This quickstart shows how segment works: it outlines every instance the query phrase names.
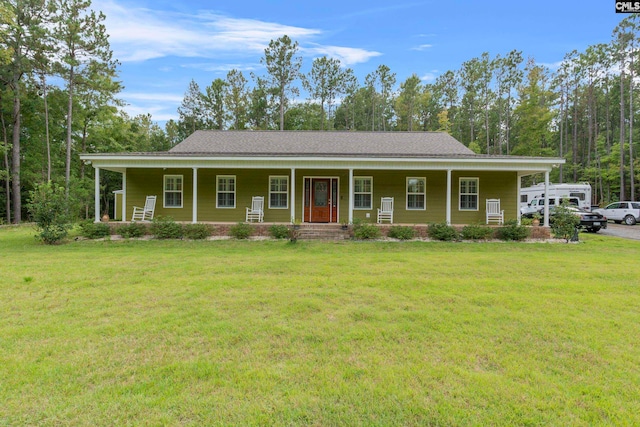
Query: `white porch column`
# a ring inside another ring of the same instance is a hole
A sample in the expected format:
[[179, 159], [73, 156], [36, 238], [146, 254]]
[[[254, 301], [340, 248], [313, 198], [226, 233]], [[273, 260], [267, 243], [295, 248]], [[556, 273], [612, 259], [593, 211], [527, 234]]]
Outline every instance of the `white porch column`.
[[353, 223], [353, 208], [354, 204], [353, 199], [354, 181], [353, 174], [353, 170], [351, 167], [348, 172], [349, 172], [349, 179], [348, 202], [348, 219], [349, 223]]
[[452, 184], [451, 180], [452, 176], [452, 172], [449, 168], [447, 171], [447, 182], [446, 205], [446, 223], [451, 226], [451, 206], [452, 198], [451, 194], [452, 190]]
[[197, 223], [198, 211], [198, 168], [193, 167], [193, 191], [192, 214], [192, 223]]
[[126, 200], [127, 190], [126, 169], [123, 173], [122, 180], [122, 187], [123, 191], [122, 196], [122, 215], [121, 217], [123, 222], [126, 221]]
[[517, 208], [517, 222], [520, 226], [521, 222], [521, 215], [520, 208], [521, 198], [520, 194], [521, 190], [521, 178], [518, 174], [517, 179], [517, 188], [516, 192]]
[[[295, 201], [296, 203], [295, 194], [295, 188], [296, 172], [295, 168], [291, 168], [291, 172], [290, 195], [290, 199], [291, 206], [290, 210], [291, 216], [291, 222], [295, 221], [296, 217], [295, 210]], [[304, 219], [302, 216], [301, 221]]]
[[100, 222], [100, 168], [94, 166], [95, 176], [95, 182], [94, 205], [94, 209], [95, 223]]
[[545, 171], [545, 183], [544, 204], [544, 220], [543, 225], [546, 227], [550, 226], [549, 225], [549, 171]]

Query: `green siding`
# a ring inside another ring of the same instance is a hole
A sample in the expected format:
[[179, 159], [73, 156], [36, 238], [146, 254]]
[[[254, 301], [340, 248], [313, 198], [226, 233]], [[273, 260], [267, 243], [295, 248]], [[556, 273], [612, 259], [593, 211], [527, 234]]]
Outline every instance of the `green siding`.
[[[476, 172], [478, 171], [461, 172], [457, 171], [452, 173], [452, 224], [486, 223], [486, 199], [493, 198], [498, 198], [501, 202], [501, 207], [505, 212], [505, 221], [511, 219], [516, 219], [519, 206], [519, 197], [517, 191], [517, 180], [519, 179], [516, 172]], [[459, 211], [459, 179], [463, 177], [466, 178], [479, 178], [479, 184], [478, 211]]]
[[[354, 177], [363, 176], [373, 176], [373, 201], [371, 210], [354, 210], [354, 218], [377, 221], [377, 210], [380, 206], [381, 197], [394, 197], [394, 223], [422, 224], [432, 222], [443, 222], [446, 214], [446, 172], [438, 171], [375, 171], [359, 170], [354, 172]], [[406, 181], [408, 177], [426, 178], [426, 210], [407, 210]], [[370, 213], [370, 219], [366, 218], [366, 213]]]
[[[292, 209], [269, 209], [269, 176], [290, 176], [290, 170], [251, 169], [198, 169], [198, 221], [237, 222], [245, 220], [245, 208], [250, 206], [252, 196], [265, 196], [265, 222], [290, 222]], [[400, 171], [356, 170], [353, 176], [373, 176], [373, 198], [371, 210], [354, 210], [353, 217], [375, 222], [381, 197], [394, 197], [394, 223], [421, 224], [446, 221], [446, 171]], [[490, 198], [501, 198], [501, 207], [505, 210], [505, 220], [518, 217], [517, 172], [498, 172], [454, 171], [452, 175], [451, 220], [455, 224], [483, 223], [485, 219], [485, 199]], [[178, 221], [192, 221], [193, 169], [127, 169], [127, 219], [131, 218], [134, 206], [143, 206], [146, 195], [157, 195], [156, 216], [170, 216]], [[304, 200], [304, 177], [334, 177], [339, 179], [339, 221], [348, 219], [349, 178], [347, 170], [326, 170], [296, 169], [295, 196], [295, 218], [301, 219]], [[183, 208], [163, 208], [163, 175], [183, 175]], [[426, 177], [426, 210], [406, 210], [406, 181], [408, 177]], [[218, 175], [234, 175], [236, 179], [236, 208], [216, 208], [216, 179]], [[460, 177], [479, 178], [478, 211], [459, 211], [459, 181]]]

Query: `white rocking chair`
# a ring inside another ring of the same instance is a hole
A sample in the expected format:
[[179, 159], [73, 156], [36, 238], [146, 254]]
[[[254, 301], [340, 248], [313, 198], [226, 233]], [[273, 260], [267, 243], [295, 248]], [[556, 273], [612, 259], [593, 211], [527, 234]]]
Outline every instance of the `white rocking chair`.
[[393, 224], [394, 197], [381, 197], [381, 207], [377, 209], [377, 223], [381, 223], [381, 222], [386, 220]]
[[131, 220], [134, 221], [148, 221], [153, 219], [154, 215], [155, 208], [156, 202], [156, 196], [147, 196], [146, 198], [144, 207], [134, 207], [133, 214]]
[[499, 224], [504, 224], [504, 210], [500, 210], [500, 199], [486, 199], [486, 223], [489, 224], [492, 222]]
[[260, 223], [263, 222], [264, 216], [264, 196], [254, 196], [252, 198], [251, 207], [246, 207], [246, 222], [252, 222], [255, 220]]

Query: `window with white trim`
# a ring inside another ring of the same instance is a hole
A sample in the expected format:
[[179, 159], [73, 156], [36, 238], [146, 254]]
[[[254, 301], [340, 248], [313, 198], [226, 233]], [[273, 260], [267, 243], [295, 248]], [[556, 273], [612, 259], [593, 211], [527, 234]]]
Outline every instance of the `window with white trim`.
[[426, 210], [426, 177], [408, 177], [406, 181], [407, 197], [407, 210]]
[[217, 182], [216, 189], [217, 187], [216, 206], [218, 208], [236, 208], [236, 176], [221, 176], [217, 176]]
[[479, 178], [460, 178], [459, 183], [459, 210], [474, 211], [478, 211]]
[[163, 208], [183, 208], [183, 175], [164, 175], [163, 202]]
[[288, 207], [289, 194], [288, 193], [288, 188], [289, 176], [270, 176], [269, 181], [270, 181], [269, 192], [269, 209], [287, 209]]
[[372, 177], [354, 177], [354, 209], [371, 210], [372, 208], [372, 196], [373, 192], [372, 181]]

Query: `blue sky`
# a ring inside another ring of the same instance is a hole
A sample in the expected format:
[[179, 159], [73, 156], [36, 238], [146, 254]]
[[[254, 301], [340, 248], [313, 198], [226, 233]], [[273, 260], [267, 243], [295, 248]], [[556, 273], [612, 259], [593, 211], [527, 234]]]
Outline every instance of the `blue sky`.
[[538, 1], [406, 1], [348, 0], [294, 1], [94, 0], [93, 9], [105, 11], [107, 28], [115, 57], [121, 62], [120, 77], [125, 88], [120, 97], [127, 103], [125, 110], [132, 115], [148, 113], [161, 124], [168, 119], [177, 119], [177, 110], [192, 78], [198, 83], [203, 91], [216, 77], [224, 79], [229, 69], [238, 69], [250, 80], [249, 74], [266, 75], [260, 60], [269, 41], [285, 34], [299, 42], [304, 72], [308, 72], [314, 58], [325, 56], [335, 57], [354, 70], [362, 85], [365, 76], [384, 63], [396, 74], [398, 84], [415, 73], [427, 83], [448, 70], [458, 70], [463, 62], [487, 52], [492, 56], [503, 55], [514, 49], [553, 69], [571, 50], [583, 51], [587, 46], [610, 41], [612, 30], [625, 15], [615, 13], [613, 0], [585, 0], [578, 2]]

